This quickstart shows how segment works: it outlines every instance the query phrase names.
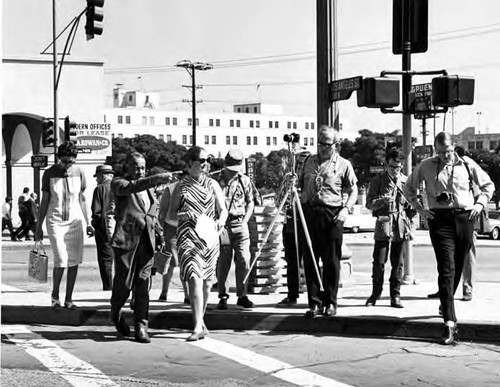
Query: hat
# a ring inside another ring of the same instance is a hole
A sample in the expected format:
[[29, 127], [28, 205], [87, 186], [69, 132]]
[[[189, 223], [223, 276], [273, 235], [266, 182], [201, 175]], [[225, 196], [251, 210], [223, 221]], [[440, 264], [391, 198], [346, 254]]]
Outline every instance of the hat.
[[238, 149], [234, 148], [236, 149], [230, 149], [225, 158], [225, 166], [228, 170], [235, 171], [239, 171], [242, 167], [244, 157], [242, 152]]
[[96, 170], [94, 176], [95, 177], [100, 173], [104, 174], [109, 173], [114, 174], [114, 170], [113, 170], [112, 166], [108, 165], [98, 165], [96, 168]]

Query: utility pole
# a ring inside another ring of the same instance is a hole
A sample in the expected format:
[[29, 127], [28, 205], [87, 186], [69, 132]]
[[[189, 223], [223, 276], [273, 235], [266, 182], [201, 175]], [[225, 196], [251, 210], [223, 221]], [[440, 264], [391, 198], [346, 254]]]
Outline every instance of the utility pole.
[[[192, 98], [191, 97], [192, 111], [192, 145], [196, 147], [196, 104], [203, 101], [196, 101], [196, 89], [203, 86], [196, 86], [196, 71], [204, 71], [212, 69], [213, 65], [207, 63], [195, 62], [194, 63], [188, 60], [182, 60], [176, 64], [176, 67], [184, 67], [189, 74], [191, 78], [191, 86], [187, 86], [183, 85], [183, 87], [191, 88]], [[183, 100], [183, 102], [189, 102], [187, 101]]]
[[59, 133], [58, 110], [58, 68], [57, 39], [57, 35], [56, 31], [57, 27], [56, 8], [56, 0], [52, 0], [52, 19], [53, 51], [53, 111], [54, 133], [54, 164], [57, 163], [57, 159], [58, 137]]

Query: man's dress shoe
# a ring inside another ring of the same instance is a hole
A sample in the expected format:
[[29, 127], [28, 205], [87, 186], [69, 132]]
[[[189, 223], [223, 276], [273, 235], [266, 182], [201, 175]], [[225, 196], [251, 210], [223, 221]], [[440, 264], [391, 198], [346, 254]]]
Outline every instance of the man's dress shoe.
[[439, 341], [440, 344], [445, 345], [451, 345], [455, 343], [457, 338], [458, 338], [458, 327], [456, 324], [452, 327], [446, 325], [444, 330], [443, 335]]
[[146, 328], [144, 327], [140, 327], [135, 329], [135, 341], [142, 343], [149, 343], [152, 341], [151, 340], [148, 333]]
[[391, 300], [391, 307], [396, 308], [404, 308], [403, 304], [401, 302], [400, 297], [392, 297]]
[[428, 293], [427, 298], [432, 299], [438, 299], [439, 297], [439, 290], [438, 292], [429, 294]]
[[306, 318], [314, 318], [319, 316], [322, 314], [322, 310], [319, 305], [315, 305], [307, 311], [305, 315]]
[[334, 317], [336, 315], [337, 311], [335, 306], [333, 305], [329, 305], [329, 306], [325, 308], [324, 312], [324, 316], [327, 317]]
[[375, 306], [378, 299], [375, 295], [372, 294], [367, 300], [365, 304], [365, 305], [369, 307], [374, 306]]
[[117, 332], [126, 337], [130, 336], [131, 333], [130, 328], [123, 317], [122, 315], [114, 324], [117, 331]]

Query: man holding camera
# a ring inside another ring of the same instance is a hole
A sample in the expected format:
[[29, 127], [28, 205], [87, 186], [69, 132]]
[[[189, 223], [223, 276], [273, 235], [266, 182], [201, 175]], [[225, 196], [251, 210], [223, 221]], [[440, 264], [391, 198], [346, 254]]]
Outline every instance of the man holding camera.
[[[440, 306], [445, 324], [445, 328], [440, 343], [444, 345], [454, 344], [458, 330], [454, 304], [454, 294], [459, 284], [465, 257], [471, 248], [473, 241], [474, 223], [477, 218], [493, 194], [494, 185], [488, 175], [471, 159], [466, 156], [462, 158], [455, 153], [451, 133], [441, 132], [436, 135], [434, 143], [436, 156], [425, 159], [418, 165], [408, 179], [403, 189], [405, 196], [423, 218], [427, 219], [431, 241], [435, 252], [438, 270], [438, 279]], [[428, 208], [423, 207], [417, 200], [417, 191], [421, 182], [425, 182], [425, 186], [428, 202]], [[479, 193], [475, 199], [472, 187], [473, 182], [478, 185]]]
[[412, 226], [408, 204], [402, 194], [402, 187], [407, 180], [406, 176], [401, 173], [403, 157], [400, 149], [393, 147], [386, 150], [386, 158], [387, 170], [373, 179], [370, 184], [366, 200], [366, 207], [371, 210], [376, 218], [374, 237], [375, 241], [373, 253], [372, 280], [373, 290], [366, 302], [366, 306], [374, 306], [381, 296], [384, 279], [384, 270], [390, 251], [391, 273], [389, 281], [390, 285], [390, 306], [396, 308], [403, 308], [400, 298], [400, 291], [403, 275], [403, 247], [411, 235]]

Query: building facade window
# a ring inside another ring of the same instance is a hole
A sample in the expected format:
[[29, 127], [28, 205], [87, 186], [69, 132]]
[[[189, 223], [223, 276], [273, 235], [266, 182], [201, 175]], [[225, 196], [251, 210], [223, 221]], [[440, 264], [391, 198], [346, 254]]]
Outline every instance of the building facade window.
[[304, 137], [304, 146], [308, 146], [308, 138], [306, 137]]
[[234, 127], [234, 120], [232, 119], [230, 119], [230, 127]]
[[253, 139], [253, 145], [258, 145], [258, 140], [257, 136], [254, 136]]
[[247, 136], [247, 145], [251, 145], [251, 136]]
[[250, 113], [248, 112], [250, 111], [248, 107], [246, 107], [245, 110], [246, 113]]
[[170, 135], [166, 135], [166, 141], [168, 142], [172, 141], [172, 136]]
[[193, 143], [193, 137], [191, 134], [189, 137], [189, 144], [192, 145]]
[[269, 128], [273, 128], [273, 122], [271, 121], [269, 121]]
[[483, 141], [476, 141], [475, 148], [477, 150], [483, 149]]
[[212, 144], [215, 145], [216, 143], [216, 136], [214, 135], [212, 135]]
[[310, 126], [313, 131], [314, 129], [314, 122], [313, 124], [312, 122]]
[[204, 143], [205, 145], [209, 145], [209, 137], [210, 136], [206, 135], [204, 137]]
[[254, 123], [256, 124], [256, 128], [260, 128], [260, 121], [258, 120]]
[[212, 127], [214, 126], [214, 120], [213, 119], [209, 119], [209, 126]]
[[142, 125], [147, 125], [147, 118], [146, 116], [142, 116]]
[[149, 118], [149, 124], [151, 125], [155, 125], [155, 117], [151, 116]]
[[165, 125], [170, 126], [170, 117], [165, 117]]
[[233, 145], [237, 145], [238, 144], [237, 137], [238, 136], [233, 136]]
[[117, 115], [117, 122], [118, 124], [122, 124], [123, 122], [123, 116], [119, 115], [118, 117]]
[[297, 122], [293, 122], [293, 129], [297, 129]]
[[118, 134], [118, 138], [123, 139], [123, 134]]
[[131, 116], [125, 116], [125, 123], [127, 124], [131, 124]]
[[187, 126], [191, 127], [192, 125], [192, 118], [188, 118], [187, 121]]
[[490, 140], [489, 149], [490, 150], [495, 150], [497, 148], [498, 142], [493, 140]]
[[163, 141], [164, 141], [164, 135], [162, 134], [160, 134], [159, 137], [160, 140]]
[[291, 127], [291, 123], [289, 120], [287, 123], [287, 129], [291, 129], [292, 125]]
[[269, 146], [271, 145], [271, 138], [270, 137], [266, 137], [266, 145]]
[[314, 139], [312, 136], [310, 139], [310, 146], [314, 146]]
[[309, 124], [307, 121], [305, 124], [305, 128], [306, 130], [309, 129]]
[[467, 150], [474, 150], [475, 148], [475, 142], [473, 141], [469, 141], [468, 144], [467, 148], [469, 149]]
[[187, 145], [187, 135], [182, 135], [182, 143], [183, 145]]
[[177, 126], [177, 119], [178, 118], [174, 117], [172, 119], [172, 124], [173, 126]]
[[230, 145], [230, 136], [226, 136], [226, 145]]
[[249, 127], [252, 128], [254, 127], [254, 122], [255, 121], [251, 120], [249, 122]]
[[216, 119], [216, 127], [220, 127], [220, 119]]
[[273, 137], [273, 145], [276, 146], [277, 144], [277, 137]]
[[236, 127], [240, 127], [240, 123], [241, 125], [240, 121], [241, 120], [236, 120]]
[[274, 122], [274, 127], [277, 128], [279, 128], [279, 122], [277, 121]]

